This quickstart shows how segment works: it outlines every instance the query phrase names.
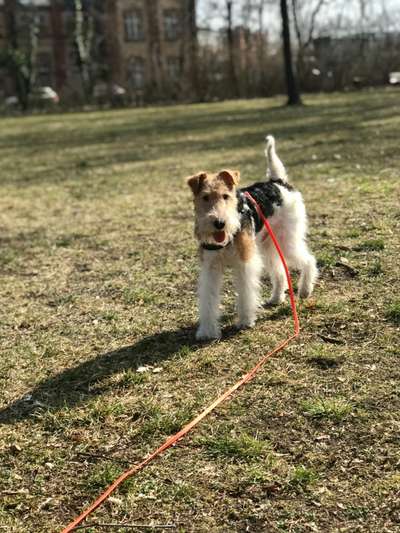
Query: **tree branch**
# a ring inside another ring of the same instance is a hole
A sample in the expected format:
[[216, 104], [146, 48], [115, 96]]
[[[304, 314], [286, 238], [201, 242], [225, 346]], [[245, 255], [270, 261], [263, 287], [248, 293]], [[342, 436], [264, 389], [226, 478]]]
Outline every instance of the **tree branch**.
[[309, 33], [308, 32], [308, 37], [305, 43], [304, 44], [304, 49], [306, 49], [311, 43], [312, 42], [316, 19], [321, 9], [329, 0], [319, 0], [311, 15]]
[[303, 44], [301, 32], [297, 14], [298, 9], [297, 0], [292, 0], [292, 8], [293, 14], [294, 26], [298, 42], [299, 49], [303, 49]]

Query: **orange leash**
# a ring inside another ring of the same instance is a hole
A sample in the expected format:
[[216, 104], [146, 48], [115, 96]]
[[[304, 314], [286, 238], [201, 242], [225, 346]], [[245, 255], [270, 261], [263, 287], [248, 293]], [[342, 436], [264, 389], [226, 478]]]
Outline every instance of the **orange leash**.
[[258, 204], [250, 194], [246, 192], [246, 196], [253, 202], [262, 221], [275, 246], [284, 267], [288, 284], [292, 312], [294, 323], [294, 333], [270, 352], [261, 358], [253, 369], [243, 376], [237, 383], [232, 386], [196, 417], [175, 434], [171, 436], [158, 448], [140, 463], [134, 466], [122, 474], [80, 515], [63, 530], [62, 533], [68, 533], [72, 531], [97, 508], [128, 478], [134, 475], [141, 470], [162, 453], [175, 444], [187, 434], [202, 420], [218, 406], [231, 396], [238, 388], [252, 380], [261, 367], [265, 364], [268, 359], [281, 350], [295, 338], [299, 335], [300, 330], [299, 321], [297, 313], [293, 288], [289, 271], [281, 249], [277, 240], [268, 221], [263, 214]]

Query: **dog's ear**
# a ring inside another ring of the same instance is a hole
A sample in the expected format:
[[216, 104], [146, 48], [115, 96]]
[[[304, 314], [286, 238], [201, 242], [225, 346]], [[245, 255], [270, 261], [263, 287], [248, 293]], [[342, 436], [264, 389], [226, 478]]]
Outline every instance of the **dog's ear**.
[[201, 191], [203, 184], [207, 177], [207, 176], [206, 172], [201, 172], [193, 176], [186, 178], [186, 182], [191, 189], [194, 195], [196, 196]]
[[219, 172], [218, 177], [220, 179], [222, 179], [229, 188], [230, 189], [232, 189], [237, 186], [240, 180], [240, 172], [237, 170], [223, 170]]

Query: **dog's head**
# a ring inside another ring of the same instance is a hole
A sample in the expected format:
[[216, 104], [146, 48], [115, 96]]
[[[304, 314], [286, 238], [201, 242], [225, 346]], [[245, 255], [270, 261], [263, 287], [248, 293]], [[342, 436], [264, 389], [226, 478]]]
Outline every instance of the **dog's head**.
[[199, 241], [203, 243], [207, 243], [225, 245], [231, 240], [240, 227], [240, 219], [237, 207], [237, 201], [236, 188], [239, 182], [240, 176], [239, 171], [227, 170], [222, 170], [216, 174], [201, 172], [191, 177], [187, 178], [187, 183], [193, 192], [195, 211], [195, 234]]

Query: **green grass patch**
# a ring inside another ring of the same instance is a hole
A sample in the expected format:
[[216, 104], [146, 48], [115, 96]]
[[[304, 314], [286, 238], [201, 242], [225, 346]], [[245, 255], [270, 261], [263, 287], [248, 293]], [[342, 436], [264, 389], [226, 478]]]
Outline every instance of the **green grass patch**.
[[249, 461], [258, 459], [264, 456], [270, 452], [270, 443], [266, 441], [260, 440], [246, 433], [241, 433], [237, 435], [225, 435], [200, 438], [197, 442], [203, 446], [207, 454], [208, 455], [215, 458], [229, 458], [238, 461]]
[[345, 236], [349, 238], [359, 238], [362, 234], [361, 230], [356, 228], [352, 228], [346, 232]]
[[395, 301], [388, 305], [385, 314], [386, 318], [392, 322], [397, 325], [400, 325], [400, 301]]
[[252, 463], [246, 463], [246, 468], [242, 475], [246, 479], [246, 483], [251, 484], [260, 484], [270, 482], [273, 478], [272, 470], [274, 466], [277, 462], [277, 458], [273, 454], [269, 454], [264, 458], [261, 461]]
[[383, 495], [392, 494], [397, 494], [400, 490], [400, 473], [396, 473], [384, 476], [375, 481], [372, 487], [373, 491]]
[[17, 261], [19, 256], [17, 251], [15, 251], [11, 249], [2, 249], [4, 250], [0, 250], [0, 266], [6, 266], [11, 264], [15, 261]]
[[372, 240], [367, 240], [363, 242], [354, 249], [357, 251], [380, 251], [384, 250], [385, 246], [385, 243], [383, 239], [370, 239]]
[[384, 272], [382, 264], [380, 260], [374, 260], [368, 268], [367, 271], [368, 276], [373, 278], [382, 275]]
[[365, 521], [370, 513], [368, 507], [362, 506], [351, 506], [347, 507], [345, 512], [346, 512], [347, 517], [351, 519], [352, 520], [361, 520]]
[[290, 478], [289, 482], [290, 486], [291, 486], [297, 489], [306, 489], [315, 483], [318, 479], [318, 474], [312, 469], [306, 467], [302, 465], [298, 465], [293, 471]]
[[316, 398], [314, 399], [307, 400], [301, 403], [304, 415], [314, 419], [330, 419], [336, 421], [341, 421], [351, 413], [352, 407], [346, 400], [340, 399], [330, 399]]
[[122, 402], [116, 401], [110, 401], [106, 402], [102, 399], [98, 399], [93, 403], [89, 412], [93, 422], [97, 422], [101, 423], [108, 419], [113, 419], [122, 415], [126, 413], [126, 406]]
[[319, 251], [317, 255], [317, 264], [319, 268], [326, 268], [333, 267], [335, 264], [337, 260], [337, 256], [336, 256], [331, 253], [327, 251]]
[[118, 377], [117, 382], [117, 386], [124, 388], [128, 388], [133, 386], [145, 384], [149, 381], [149, 376], [147, 373], [139, 372], [129, 369], [122, 374], [122, 375]]
[[151, 416], [147, 416], [147, 418], [142, 425], [140, 429], [140, 434], [143, 436], [149, 436], [155, 434], [170, 435], [180, 430], [185, 424], [189, 422], [194, 415], [194, 409], [190, 405], [174, 413], [166, 412], [160, 409], [156, 409]]
[[126, 288], [123, 292], [123, 301], [127, 304], [132, 304], [140, 306], [151, 304], [155, 305], [155, 304], [159, 303], [160, 299], [158, 295], [154, 292], [148, 289], [144, 288]]
[[338, 354], [336, 346], [332, 345], [328, 345], [320, 343], [315, 343], [307, 347], [307, 360], [311, 365], [324, 370], [330, 369], [334, 369], [340, 366], [343, 362], [343, 356]]
[[[84, 489], [90, 494], [97, 494], [106, 488], [123, 473], [123, 469], [119, 466], [109, 463], [93, 466], [89, 476], [84, 483]], [[120, 486], [119, 490], [122, 494], [126, 494], [132, 490], [135, 485], [135, 481], [134, 478], [129, 478]]]
[[160, 499], [174, 503], [190, 504], [194, 499], [196, 495], [196, 488], [187, 481], [180, 479], [168, 479], [166, 483], [161, 483], [147, 476], [147, 478], [143, 480], [139, 480], [138, 478], [132, 478], [130, 485], [126, 491], [142, 501], [149, 500], [160, 500]]

